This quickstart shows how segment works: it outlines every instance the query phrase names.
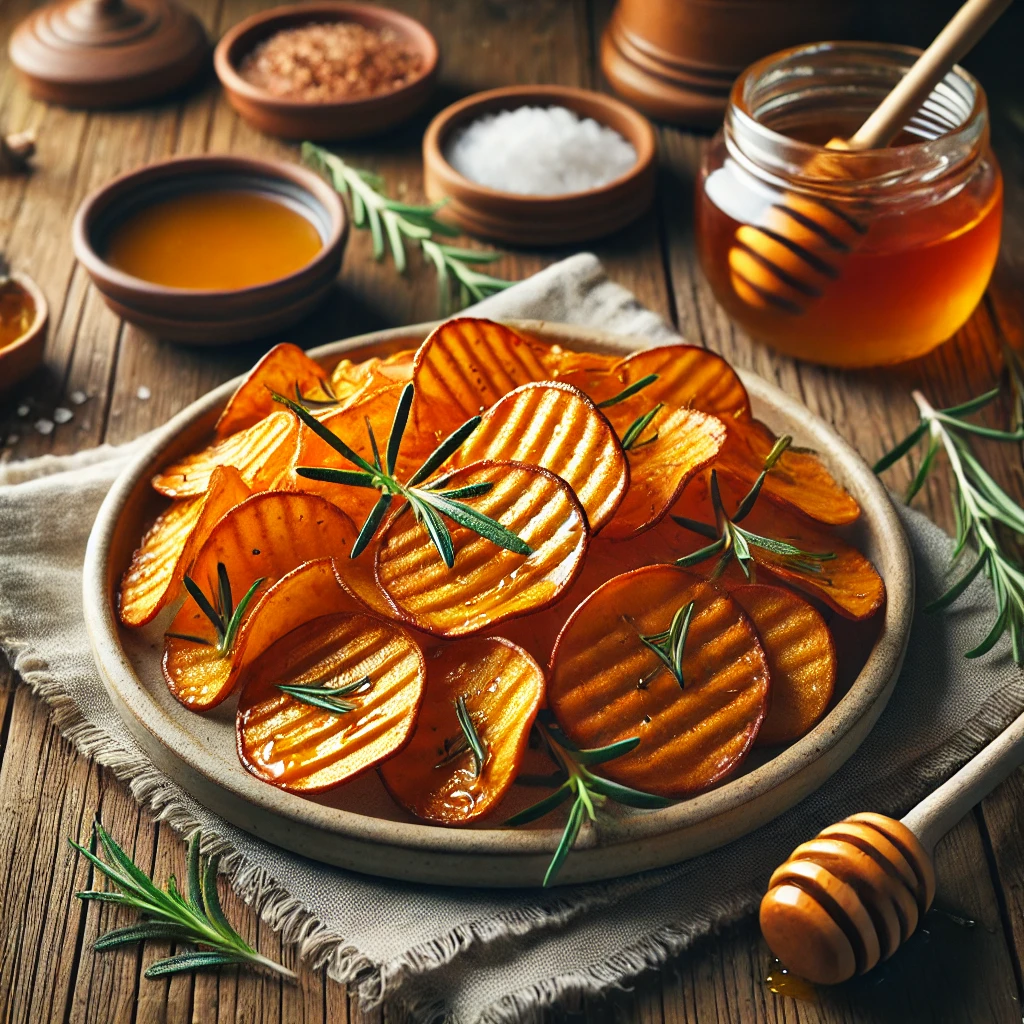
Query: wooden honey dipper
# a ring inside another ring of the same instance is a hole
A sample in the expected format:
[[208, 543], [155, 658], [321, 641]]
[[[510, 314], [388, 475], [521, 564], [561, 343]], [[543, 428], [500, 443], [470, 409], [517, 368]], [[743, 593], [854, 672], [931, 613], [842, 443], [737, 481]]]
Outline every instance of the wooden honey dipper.
[[[846, 258], [858, 246], [869, 227], [862, 217], [828, 200], [787, 192], [764, 212], [757, 224], [738, 227], [728, 258], [733, 289], [751, 307], [801, 314], [840, 274]], [[848, 152], [875, 149], [888, 145], [954, 64], [971, 49], [1013, 0], [967, 0], [921, 56], [850, 139], [833, 138], [825, 149]], [[802, 172], [810, 177], [841, 180], [850, 176], [840, 160], [820, 154], [812, 158]]]
[[820, 984], [836, 984], [869, 970], [908, 939], [931, 904], [936, 887], [932, 853], [938, 840], [1024, 761], [1024, 714], [900, 821], [875, 813], [858, 813], [821, 831], [816, 838], [799, 846], [773, 874], [760, 907], [761, 930], [771, 950], [791, 973]]

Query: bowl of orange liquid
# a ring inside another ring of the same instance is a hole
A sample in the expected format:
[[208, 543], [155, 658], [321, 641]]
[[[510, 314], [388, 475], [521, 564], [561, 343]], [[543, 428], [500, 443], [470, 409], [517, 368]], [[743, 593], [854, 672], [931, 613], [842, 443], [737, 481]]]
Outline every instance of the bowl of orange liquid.
[[958, 66], [951, 70], [887, 148], [842, 153], [824, 148], [830, 138], [848, 138], [916, 60], [920, 50], [878, 43], [836, 42], [797, 47], [770, 56], [748, 68], [735, 83], [722, 131], [707, 145], [697, 185], [695, 224], [700, 262], [718, 301], [737, 324], [756, 339], [797, 358], [843, 367], [879, 366], [922, 356], [949, 338], [965, 323], [985, 292], [999, 249], [1003, 201], [1002, 175], [989, 145], [989, 115], [984, 91], [972, 76]]
[[76, 215], [72, 232], [75, 252], [109, 307], [120, 317], [161, 337], [190, 344], [214, 344], [247, 340], [274, 333], [298, 322], [326, 298], [338, 275], [348, 232], [348, 220], [339, 195], [314, 173], [296, 165], [229, 156], [202, 156], [173, 159], [149, 165], [113, 180], [85, 200]]

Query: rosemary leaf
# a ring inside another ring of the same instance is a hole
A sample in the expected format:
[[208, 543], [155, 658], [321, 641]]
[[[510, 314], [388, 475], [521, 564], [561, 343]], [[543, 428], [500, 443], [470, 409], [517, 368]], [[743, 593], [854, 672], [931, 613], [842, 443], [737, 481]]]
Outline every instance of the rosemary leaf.
[[615, 395], [597, 404], [598, 408], [607, 408], [612, 407], [628, 399], [659, 379], [659, 374], [652, 373], [631, 384]]

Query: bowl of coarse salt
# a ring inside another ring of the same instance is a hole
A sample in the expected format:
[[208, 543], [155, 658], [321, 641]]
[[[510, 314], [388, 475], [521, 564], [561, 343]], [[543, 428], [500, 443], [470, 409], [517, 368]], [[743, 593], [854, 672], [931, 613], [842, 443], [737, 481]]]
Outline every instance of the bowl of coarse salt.
[[656, 143], [654, 129], [645, 117], [615, 98], [587, 90], [555, 86], [518, 86], [482, 92], [451, 105], [436, 116], [423, 136], [424, 187], [429, 200], [446, 202], [439, 215], [471, 234], [512, 244], [556, 245], [580, 242], [616, 231], [645, 213], [654, 198]]

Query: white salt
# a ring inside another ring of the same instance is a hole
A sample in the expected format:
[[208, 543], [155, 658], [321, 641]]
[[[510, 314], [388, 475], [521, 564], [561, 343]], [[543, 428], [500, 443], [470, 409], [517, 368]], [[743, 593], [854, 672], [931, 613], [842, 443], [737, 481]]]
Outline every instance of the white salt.
[[11, 447], [17, 444], [19, 440], [19, 434], [12, 433], [7, 436], [5, 443], [7, 447]]
[[83, 405], [88, 399], [87, 394], [81, 390], [75, 390], [68, 396], [71, 402], [76, 405]]
[[30, 412], [30, 406], [26, 404], [18, 405], [17, 411], [17, 416], [23, 418], [28, 416]]
[[58, 424], [64, 424], [70, 421], [73, 417], [72, 411], [63, 407], [59, 407], [54, 410], [53, 419]]
[[35, 422], [34, 427], [37, 432], [43, 435], [48, 435], [52, 433], [54, 429], [54, 422], [45, 418], [40, 418]]
[[151, 397], [152, 392], [148, 386], [142, 385], [137, 390], [137, 398], [142, 401], [148, 401]]
[[607, 183], [623, 175], [636, 164], [636, 149], [616, 131], [559, 106], [542, 107], [523, 106], [513, 110], [482, 116], [455, 134], [445, 149], [445, 158], [456, 171], [474, 182], [501, 191], [533, 195], [558, 195], [584, 191]]

